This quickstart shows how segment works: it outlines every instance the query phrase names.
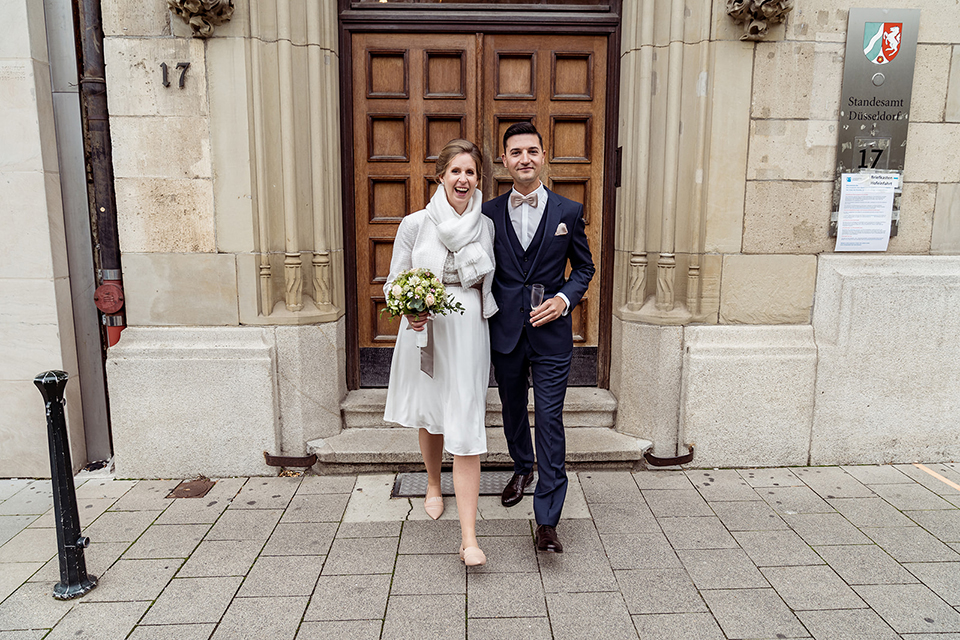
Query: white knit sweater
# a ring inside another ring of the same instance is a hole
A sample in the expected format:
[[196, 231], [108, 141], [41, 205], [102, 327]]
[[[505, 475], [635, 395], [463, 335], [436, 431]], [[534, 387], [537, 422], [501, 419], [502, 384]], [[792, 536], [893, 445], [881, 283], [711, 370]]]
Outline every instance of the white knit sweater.
[[[436, 269], [435, 264], [443, 264], [449, 252], [439, 239], [435, 226], [428, 216], [426, 210], [420, 210], [404, 217], [398, 229], [394, 243], [389, 275], [384, 288], [385, 295], [400, 273], [411, 268], [423, 268]], [[493, 270], [483, 277], [481, 290], [483, 317], [488, 319], [499, 310], [492, 294]], [[492, 220], [483, 215], [480, 243], [493, 262], [494, 226]], [[433, 274], [442, 278], [442, 272]]]

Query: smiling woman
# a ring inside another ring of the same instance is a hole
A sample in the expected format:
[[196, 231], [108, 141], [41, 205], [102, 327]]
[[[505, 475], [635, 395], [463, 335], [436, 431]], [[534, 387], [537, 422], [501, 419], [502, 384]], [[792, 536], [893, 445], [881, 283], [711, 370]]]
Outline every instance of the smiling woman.
[[[467, 140], [456, 139], [446, 144], [437, 156], [436, 173], [442, 188], [436, 190], [426, 208], [406, 216], [399, 226], [384, 291], [386, 296], [410, 269], [426, 269], [440, 279], [451, 302], [460, 306], [460, 314], [403, 316], [393, 356], [383, 420], [418, 429], [418, 440], [429, 480], [423, 508], [432, 519], [439, 518], [444, 509], [439, 478], [443, 451], [454, 455], [453, 476], [462, 536], [460, 556], [466, 565], [482, 565], [487, 561], [477, 542], [475, 529], [480, 477], [479, 455], [487, 453], [485, 428], [487, 379], [490, 366], [490, 340], [487, 319], [498, 311], [492, 292], [494, 270], [492, 221], [481, 213], [481, 197], [477, 189], [482, 158], [479, 148]], [[416, 277], [411, 280], [418, 296], [427, 292]]]

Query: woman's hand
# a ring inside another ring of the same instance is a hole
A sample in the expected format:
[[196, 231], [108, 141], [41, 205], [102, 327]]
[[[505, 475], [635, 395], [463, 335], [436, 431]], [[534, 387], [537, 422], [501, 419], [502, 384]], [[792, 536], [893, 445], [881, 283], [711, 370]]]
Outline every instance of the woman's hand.
[[405, 315], [410, 327], [416, 331], [423, 331], [426, 324], [429, 319], [429, 316], [425, 314], [419, 315]]

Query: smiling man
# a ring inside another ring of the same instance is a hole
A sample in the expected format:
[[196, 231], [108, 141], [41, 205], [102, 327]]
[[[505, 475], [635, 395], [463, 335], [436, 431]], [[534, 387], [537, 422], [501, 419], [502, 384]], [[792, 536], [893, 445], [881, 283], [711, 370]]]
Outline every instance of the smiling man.
[[[502, 162], [514, 181], [513, 190], [484, 204], [482, 212], [494, 221], [496, 269], [492, 290], [500, 311], [489, 320], [493, 363], [502, 405], [504, 429], [515, 472], [501, 495], [502, 505], [509, 507], [518, 504], [533, 478], [533, 463], [537, 463], [538, 481], [534, 496], [534, 510], [537, 523], [536, 549], [555, 553], [563, 550], [556, 531], [566, 493], [565, 442], [562, 413], [573, 348], [571, 312], [586, 291], [595, 270], [585, 233], [582, 205], [551, 192], [540, 182], [545, 160], [542, 137], [530, 122], [512, 124], [504, 133]], [[528, 376], [532, 372], [534, 395], [536, 439], [535, 457], [527, 410]], [[543, 302], [532, 309], [531, 290], [536, 283], [543, 286]], [[568, 261], [572, 269], [569, 278], [564, 277]]]

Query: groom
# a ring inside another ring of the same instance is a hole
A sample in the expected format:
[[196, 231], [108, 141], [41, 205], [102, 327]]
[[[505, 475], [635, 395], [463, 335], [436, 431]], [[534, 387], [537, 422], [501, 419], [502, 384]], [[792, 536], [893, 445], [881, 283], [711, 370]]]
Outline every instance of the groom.
[[[534, 497], [534, 510], [537, 524], [536, 545], [539, 551], [563, 552], [556, 530], [566, 493], [565, 442], [562, 413], [572, 354], [572, 325], [570, 312], [584, 294], [595, 271], [585, 233], [582, 205], [547, 190], [540, 180], [544, 159], [543, 138], [530, 122], [513, 123], [504, 133], [502, 162], [514, 181], [512, 190], [484, 204], [482, 210], [495, 224], [494, 251], [497, 265], [492, 290], [500, 311], [489, 319], [493, 363], [502, 405], [504, 429], [515, 472], [503, 491], [502, 504], [508, 507], [518, 504], [533, 478], [534, 453], [527, 410], [528, 374], [532, 370], [534, 394], [538, 482]], [[531, 285], [540, 283], [544, 288], [543, 303], [531, 310]], [[564, 276], [568, 260], [572, 270], [568, 280]]]

